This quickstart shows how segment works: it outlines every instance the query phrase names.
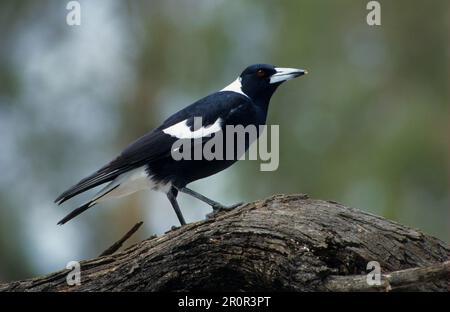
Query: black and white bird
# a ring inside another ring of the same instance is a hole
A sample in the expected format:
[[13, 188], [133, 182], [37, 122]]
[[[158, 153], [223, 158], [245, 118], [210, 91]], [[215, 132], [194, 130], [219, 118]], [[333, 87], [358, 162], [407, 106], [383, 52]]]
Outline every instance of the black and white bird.
[[[234, 126], [265, 125], [269, 102], [274, 92], [283, 82], [308, 73], [301, 69], [275, 67], [267, 64], [256, 64], [246, 68], [235, 81], [221, 90], [211, 94], [199, 100], [174, 114], [164, 121], [162, 125], [138, 139], [123, 150], [119, 156], [95, 172], [61, 194], [54, 202], [60, 204], [77, 195], [102, 184], [107, 184], [92, 199], [63, 218], [58, 224], [64, 224], [84, 211], [105, 200], [125, 196], [144, 189], [150, 189], [165, 192], [181, 224], [185, 225], [185, 221], [176, 199], [178, 193], [182, 192], [190, 195], [212, 206], [213, 211], [233, 208], [234, 206], [226, 207], [186, 187], [190, 183], [217, 173], [232, 165], [238, 159], [230, 160], [174, 160], [171, 153], [174, 142], [180, 139], [193, 139], [204, 138], [202, 145], [220, 131], [224, 132], [226, 125]], [[201, 128], [194, 129], [194, 120], [197, 116], [202, 118]], [[246, 144], [246, 150], [250, 144]]]

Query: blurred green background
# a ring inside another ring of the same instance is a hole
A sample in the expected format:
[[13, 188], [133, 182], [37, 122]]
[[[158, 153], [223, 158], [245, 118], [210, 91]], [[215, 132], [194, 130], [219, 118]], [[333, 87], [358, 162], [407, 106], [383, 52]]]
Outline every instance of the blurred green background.
[[[192, 188], [225, 203], [256, 200], [277, 193], [306, 193], [315, 198], [335, 200], [414, 227], [448, 242], [449, 238], [449, 51], [449, 2], [409, 0], [381, 1], [382, 26], [372, 27], [366, 24], [366, 0], [247, 1], [135, 1], [81, 0], [81, 26], [66, 25], [66, 1], [0, 1], [0, 281], [29, 277], [63, 268], [68, 262], [97, 256], [141, 219], [145, 225], [127, 245], [156, 233], [161, 234], [179, 222], [164, 195], [146, 191], [120, 200], [99, 205], [62, 227], [55, 225], [59, 219], [86, 199], [87, 194], [59, 208], [52, 202], [59, 193], [113, 158], [131, 141], [156, 126], [170, 114], [200, 98], [227, 85], [248, 65], [261, 62], [309, 69], [310, 75], [283, 85], [272, 99], [268, 123], [280, 125], [280, 166], [276, 172], [259, 172], [259, 162], [244, 161], [217, 175], [192, 184]], [[180, 204], [189, 222], [202, 219], [210, 209], [203, 204], [181, 195]]]

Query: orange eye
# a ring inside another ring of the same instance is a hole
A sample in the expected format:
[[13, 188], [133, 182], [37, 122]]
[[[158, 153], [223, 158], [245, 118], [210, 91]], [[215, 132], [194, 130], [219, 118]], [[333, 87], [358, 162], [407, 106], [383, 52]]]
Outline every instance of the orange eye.
[[258, 77], [264, 77], [266, 76], [266, 72], [262, 69], [258, 69], [256, 73]]

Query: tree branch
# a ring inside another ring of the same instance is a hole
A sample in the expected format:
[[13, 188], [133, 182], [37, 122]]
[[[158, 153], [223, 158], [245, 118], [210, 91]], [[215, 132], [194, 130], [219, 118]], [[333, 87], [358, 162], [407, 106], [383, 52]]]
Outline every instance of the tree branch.
[[[449, 275], [448, 263], [450, 250], [444, 242], [398, 223], [329, 201], [309, 199], [306, 195], [277, 195], [265, 200], [253, 202], [203, 221], [192, 223], [158, 237], [148, 239], [115, 254], [81, 262], [81, 285], [70, 286], [66, 284], [67, 269], [46, 276], [0, 285], [0, 291], [190, 291], [194, 290], [225, 291], [383, 291], [387, 290], [448, 291]], [[381, 286], [368, 286], [366, 280], [366, 266], [369, 261], [378, 261], [382, 273]]]
[[110, 255], [117, 251], [123, 244], [123, 243], [131, 237], [140, 227], [143, 223], [142, 221], [133, 226], [121, 239], [116, 242], [111, 246], [99, 255], [99, 257]]
[[450, 275], [450, 261], [445, 262], [429, 266], [396, 271], [386, 274], [381, 274], [380, 285], [370, 285], [367, 281], [367, 275], [347, 276], [332, 276], [326, 280], [324, 285], [327, 290], [340, 292], [357, 291], [393, 291], [403, 289], [407, 287], [440, 280], [449, 281]]

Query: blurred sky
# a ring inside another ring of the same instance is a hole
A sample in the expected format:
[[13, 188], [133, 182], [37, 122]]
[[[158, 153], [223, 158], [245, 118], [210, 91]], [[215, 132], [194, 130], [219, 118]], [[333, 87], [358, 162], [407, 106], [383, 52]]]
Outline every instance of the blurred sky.
[[[243, 1], [206, 0], [198, 1], [141, 1], [81, 0], [81, 26], [66, 25], [66, 1], [0, 1], [0, 194], [0, 281], [29, 277], [64, 268], [67, 262], [97, 256], [141, 219], [145, 225], [128, 244], [165, 232], [179, 223], [165, 195], [147, 191], [116, 201], [99, 205], [60, 228], [55, 223], [92, 193], [58, 207], [53, 202], [57, 195], [116, 156], [127, 144], [156, 126], [172, 113], [198, 99], [227, 85], [248, 65], [261, 62], [308, 69], [310, 75], [283, 85], [272, 98], [268, 122], [280, 125], [280, 166], [276, 172], [259, 172], [259, 162], [244, 161], [217, 175], [192, 184], [192, 188], [223, 203], [254, 200], [278, 193], [307, 193], [313, 198], [330, 199], [389, 218], [449, 241], [449, 105], [449, 3], [445, 0], [424, 1], [414, 0], [381, 1], [382, 26], [372, 27], [366, 24], [366, 0]], [[211, 208], [181, 194], [180, 203], [188, 222], [202, 219]]]

